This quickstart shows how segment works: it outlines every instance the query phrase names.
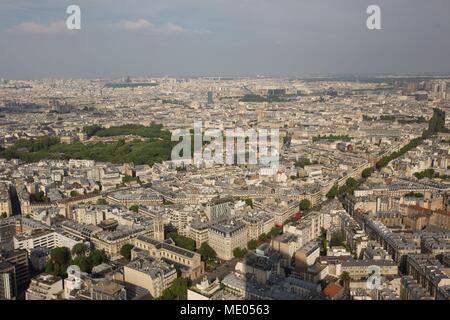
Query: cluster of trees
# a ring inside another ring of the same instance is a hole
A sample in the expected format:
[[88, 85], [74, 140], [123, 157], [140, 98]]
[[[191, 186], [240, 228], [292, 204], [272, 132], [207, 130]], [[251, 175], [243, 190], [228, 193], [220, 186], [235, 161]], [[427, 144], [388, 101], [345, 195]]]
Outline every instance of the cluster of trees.
[[262, 234], [258, 237], [258, 241], [261, 242], [265, 242], [270, 240], [274, 238], [282, 233], [282, 229], [277, 227], [272, 227], [272, 228], [267, 234], [265, 233]]
[[426, 170], [419, 172], [418, 172], [414, 174], [416, 178], [420, 180], [426, 178], [432, 179], [433, 178], [436, 176], [435, 170], [433, 169], [426, 169]]
[[30, 195], [31, 201], [37, 203], [46, 203], [50, 202], [50, 200], [45, 194], [43, 191], [38, 191], [33, 194]]
[[362, 178], [368, 178], [374, 173], [375, 169], [373, 167], [369, 167], [369, 168], [364, 169], [361, 174]]
[[419, 138], [412, 139], [408, 144], [403, 147], [398, 151], [394, 152], [393, 153], [389, 155], [384, 157], [376, 163], [376, 168], [379, 170], [383, 168], [388, 165], [391, 161], [401, 156], [420, 145], [424, 139], [419, 137]]
[[178, 246], [191, 251], [195, 251], [196, 249], [196, 244], [195, 240], [192, 239], [184, 236], [179, 235], [178, 233], [174, 231], [175, 232], [170, 232], [168, 235], [175, 243]]
[[346, 246], [346, 240], [343, 232], [342, 231], [338, 231], [334, 233], [333, 233], [330, 239], [330, 245], [333, 246]]
[[125, 184], [127, 183], [136, 182], [140, 183], [140, 181], [139, 177], [135, 177], [129, 176], [127, 175], [122, 178], [122, 182]]
[[90, 273], [93, 267], [107, 261], [106, 254], [100, 250], [94, 250], [90, 252], [89, 256], [86, 256], [88, 250], [83, 243], [79, 243], [72, 248], [72, 252], [66, 247], [59, 247], [55, 248], [50, 251], [50, 258], [45, 267], [45, 272], [59, 277], [66, 278], [67, 276], [67, 268], [71, 265], [77, 265], [82, 272]]
[[216, 259], [217, 255], [215, 251], [212, 247], [209, 246], [207, 242], [203, 242], [200, 247], [199, 252], [201, 256], [202, 261], [208, 262]]
[[133, 205], [128, 209], [131, 211], [138, 213], [139, 211], [139, 205]]
[[427, 129], [423, 131], [422, 136], [411, 140], [410, 142], [399, 150], [383, 158], [375, 164], [378, 170], [388, 165], [391, 161], [403, 155], [407, 152], [415, 148], [422, 143], [424, 139], [430, 138], [440, 132], [446, 132], [450, 131], [445, 127], [445, 112], [437, 108], [433, 109], [433, 117], [429, 120]]
[[411, 197], [422, 198], [425, 196], [422, 193], [410, 192], [406, 194], [405, 193], [405, 197]]
[[124, 125], [126, 126], [113, 127], [106, 129], [99, 126], [91, 126], [84, 129], [87, 134], [99, 136], [117, 136], [130, 134], [134, 134], [148, 138], [144, 141], [138, 140], [127, 142], [121, 140], [114, 142], [107, 142], [85, 143], [78, 142], [71, 144], [63, 144], [59, 143], [59, 139], [51, 137], [46, 137], [29, 140], [19, 140], [12, 146], [0, 152], [0, 157], [8, 159], [17, 158], [29, 162], [36, 162], [43, 159], [53, 159], [57, 160], [72, 159], [87, 159], [105, 162], [118, 163], [132, 162], [138, 165], [159, 163], [170, 159], [172, 149], [176, 143], [171, 141], [171, 135], [169, 131], [162, 130], [160, 126], [153, 125], [149, 127], [134, 125]]
[[183, 278], [176, 278], [172, 283], [170, 287], [163, 291], [163, 295], [159, 298], [162, 300], [184, 300], [187, 298], [187, 294], [188, 284], [187, 279]]
[[299, 160], [295, 161], [294, 165], [296, 166], [294, 167], [298, 167], [303, 168], [308, 165], [311, 165], [311, 161], [307, 158], [300, 158]]
[[270, 97], [265, 97], [258, 95], [252, 94], [248, 94], [238, 100], [241, 102], [283, 102], [287, 101], [286, 99], [282, 99], [276, 96]]
[[344, 185], [339, 188], [337, 184], [333, 185], [333, 186], [326, 195], [328, 199], [332, 199], [345, 193], [349, 194], [353, 194], [355, 190], [359, 183], [353, 178], [348, 178], [346, 181], [345, 185]]
[[127, 125], [115, 126], [108, 128], [104, 128], [98, 125], [88, 126], [84, 127], [83, 130], [88, 136], [109, 137], [122, 136], [130, 135], [134, 135], [147, 138], [156, 139], [166, 137], [170, 138], [170, 132], [163, 130], [162, 125], [152, 124], [150, 126], [146, 126], [137, 124], [125, 124]]
[[99, 198], [96, 203], [98, 204], [96, 205], [104, 205], [108, 204], [107, 200], [103, 198]]
[[351, 137], [350, 137], [347, 135], [325, 135], [323, 136], [319, 135], [313, 137], [312, 140], [314, 142], [322, 140], [333, 141], [351, 141]]

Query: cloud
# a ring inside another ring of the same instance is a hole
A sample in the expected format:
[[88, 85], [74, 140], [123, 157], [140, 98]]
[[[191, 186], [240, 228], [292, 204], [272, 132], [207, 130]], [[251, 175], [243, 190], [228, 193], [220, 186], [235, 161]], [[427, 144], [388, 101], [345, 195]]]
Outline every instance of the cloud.
[[113, 28], [118, 30], [130, 32], [139, 32], [149, 34], [178, 34], [186, 32], [187, 30], [180, 26], [176, 24], [172, 23], [168, 23], [161, 25], [155, 25], [147, 20], [143, 19], [139, 19], [134, 21], [132, 20], [123, 20], [117, 23], [112, 25]]
[[64, 20], [58, 21], [50, 22], [47, 26], [36, 22], [24, 22], [17, 25], [9, 29], [10, 32], [26, 33], [33, 34], [46, 35], [61, 34], [69, 31], [67, 28]]

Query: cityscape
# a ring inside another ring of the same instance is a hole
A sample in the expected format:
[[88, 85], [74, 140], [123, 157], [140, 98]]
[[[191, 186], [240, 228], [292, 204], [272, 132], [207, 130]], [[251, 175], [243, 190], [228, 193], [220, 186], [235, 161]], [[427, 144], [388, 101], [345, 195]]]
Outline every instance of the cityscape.
[[302, 76], [287, 75], [175, 76], [122, 74], [116, 77], [16, 76], [1, 71], [5, 63], [0, 60], [0, 300], [168, 300], [197, 301], [294, 300], [298, 301], [361, 300], [450, 300], [450, 73], [441, 72], [333, 73]]

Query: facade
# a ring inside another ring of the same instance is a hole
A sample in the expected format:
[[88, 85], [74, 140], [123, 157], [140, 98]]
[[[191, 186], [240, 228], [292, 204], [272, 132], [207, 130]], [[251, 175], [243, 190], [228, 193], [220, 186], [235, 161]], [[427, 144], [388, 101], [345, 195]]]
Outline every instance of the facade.
[[172, 283], [177, 277], [177, 272], [174, 266], [167, 263], [162, 260], [156, 260], [149, 258], [137, 258], [124, 267], [123, 274], [124, 282], [133, 284], [147, 289], [154, 299], [160, 297], [165, 289], [169, 288]]
[[230, 260], [234, 257], [233, 254], [233, 250], [236, 248], [245, 248], [247, 245], [247, 232], [245, 224], [238, 222], [231, 221], [227, 223], [218, 224], [210, 227], [209, 232], [209, 244], [216, 252], [219, 259], [226, 260]]
[[48, 274], [43, 273], [31, 279], [30, 285], [26, 292], [26, 300], [52, 300], [61, 297], [63, 290], [63, 281], [61, 278], [53, 276]]
[[175, 246], [170, 239], [163, 242], [151, 238], [147, 236], [138, 236], [133, 242], [135, 247], [132, 251], [132, 260], [137, 256], [139, 252], [143, 251], [148, 253], [150, 257], [157, 260], [162, 259], [174, 265], [180, 272], [183, 277], [195, 279], [203, 273], [203, 263], [200, 254]]

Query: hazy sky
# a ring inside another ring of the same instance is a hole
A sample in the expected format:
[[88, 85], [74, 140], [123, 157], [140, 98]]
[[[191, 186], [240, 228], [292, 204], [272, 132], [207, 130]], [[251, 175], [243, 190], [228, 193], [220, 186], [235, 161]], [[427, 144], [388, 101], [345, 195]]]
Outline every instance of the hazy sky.
[[[67, 0], [0, 0], [0, 78], [83, 77], [120, 77], [126, 75], [171, 76], [198, 76], [297, 75], [343, 73], [450, 72], [450, 0]], [[65, 28], [66, 9], [71, 3], [81, 7], [81, 31], [70, 31]], [[366, 28], [367, 7], [373, 4], [379, 5], [381, 9], [382, 30], [371, 31]]]

